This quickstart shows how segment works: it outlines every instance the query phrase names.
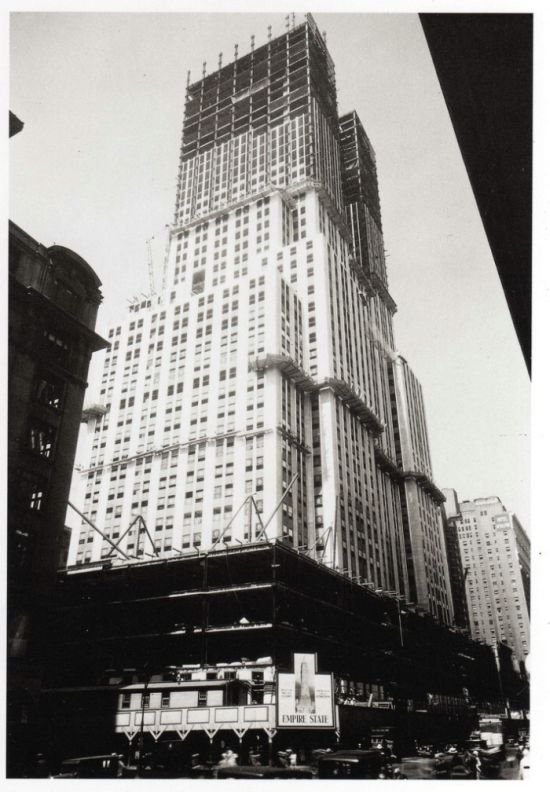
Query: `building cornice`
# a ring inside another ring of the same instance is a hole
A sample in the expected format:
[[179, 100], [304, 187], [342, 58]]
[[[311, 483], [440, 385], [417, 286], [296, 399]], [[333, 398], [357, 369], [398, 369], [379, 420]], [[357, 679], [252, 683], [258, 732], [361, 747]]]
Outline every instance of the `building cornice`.
[[446, 501], [446, 497], [431, 479], [425, 474], [421, 472], [413, 470], [403, 470], [402, 474], [403, 480], [415, 480], [421, 488], [429, 494], [432, 498], [434, 500], [440, 504], [444, 503]]

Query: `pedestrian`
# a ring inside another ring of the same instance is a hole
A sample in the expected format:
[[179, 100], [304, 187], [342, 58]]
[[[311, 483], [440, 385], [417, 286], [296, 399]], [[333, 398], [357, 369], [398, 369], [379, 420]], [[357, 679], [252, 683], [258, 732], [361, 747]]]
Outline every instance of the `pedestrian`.
[[219, 762], [219, 766], [225, 766], [227, 765], [228, 757], [228, 749], [227, 749], [223, 751], [222, 751]]
[[222, 757], [219, 765], [226, 766], [236, 766], [238, 757], [236, 753], [232, 751], [233, 750], [229, 748], [222, 753]]
[[288, 765], [288, 754], [287, 750], [277, 751], [277, 756], [280, 766], [285, 767], [289, 766]]
[[475, 778], [475, 757], [470, 749], [466, 748], [463, 755], [463, 765], [467, 773], [469, 778]]
[[480, 780], [482, 773], [482, 764], [479, 752], [477, 749], [473, 751], [474, 761], [474, 774], [476, 780]]
[[249, 764], [252, 766], [258, 766], [261, 764], [260, 759], [260, 753], [258, 752], [254, 752], [253, 748], [250, 748], [248, 754]]
[[519, 763], [519, 780], [526, 780], [529, 778], [530, 762], [530, 755], [529, 746], [525, 746], [522, 757]]

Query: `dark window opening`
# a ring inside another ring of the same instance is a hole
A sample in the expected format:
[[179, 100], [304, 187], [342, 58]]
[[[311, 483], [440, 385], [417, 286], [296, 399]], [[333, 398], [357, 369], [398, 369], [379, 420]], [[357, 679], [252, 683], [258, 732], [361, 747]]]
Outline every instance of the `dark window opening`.
[[56, 430], [52, 427], [46, 424], [34, 423], [30, 427], [28, 436], [31, 450], [34, 452], [47, 459], [52, 459], [56, 434]]
[[206, 707], [207, 705], [207, 691], [205, 690], [200, 690], [198, 693], [198, 706], [201, 707]]
[[36, 386], [35, 394], [36, 398], [40, 403], [59, 411], [63, 405], [63, 401], [65, 385], [61, 379], [48, 372], [39, 375]]

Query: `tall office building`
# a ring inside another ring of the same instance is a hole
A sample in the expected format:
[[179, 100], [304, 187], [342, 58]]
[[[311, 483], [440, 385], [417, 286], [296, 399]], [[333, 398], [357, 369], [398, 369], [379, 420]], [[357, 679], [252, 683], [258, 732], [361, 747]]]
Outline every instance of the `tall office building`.
[[444, 501], [444, 494], [434, 485], [431, 463], [424, 403], [421, 385], [404, 358], [397, 355], [393, 365], [394, 395], [393, 401], [395, 433], [397, 441], [397, 460], [400, 472], [400, 489], [410, 595], [412, 600], [429, 612], [435, 614], [441, 621], [450, 622], [454, 620], [454, 612], [448, 561], [440, 504]]
[[529, 539], [515, 515], [507, 510], [497, 496], [459, 502], [459, 514], [454, 519], [460, 547], [461, 559], [465, 574], [465, 589], [472, 637], [492, 645], [504, 640], [513, 650], [518, 661], [523, 661], [529, 652], [529, 605], [530, 545]]
[[113, 347], [107, 352], [97, 405], [88, 415], [88, 460], [82, 474], [81, 508], [102, 534], [83, 520], [70, 548], [69, 564], [114, 562], [118, 556], [140, 559], [278, 537], [369, 585], [411, 597], [411, 580], [419, 570], [407, 561], [422, 541], [429, 555], [430, 593], [426, 583], [425, 607], [446, 622], [451, 619], [450, 596], [444, 591], [443, 538], [437, 527], [438, 493], [414, 458], [406, 476], [418, 489], [419, 503], [403, 502], [398, 433], [410, 417], [421, 423], [422, 443], [427, 443], [423, 413], [410, 405], [396, 418], [394, 405], [399, 379], [392, 324], [395, 305], [388, 290], [374, 152], [355, 112], [338, 119], [333, 62], [311, 15], [305, 23], [188, 85], [176, 204], [162, 291], [130, 306], [129, 316], [108, 334]]

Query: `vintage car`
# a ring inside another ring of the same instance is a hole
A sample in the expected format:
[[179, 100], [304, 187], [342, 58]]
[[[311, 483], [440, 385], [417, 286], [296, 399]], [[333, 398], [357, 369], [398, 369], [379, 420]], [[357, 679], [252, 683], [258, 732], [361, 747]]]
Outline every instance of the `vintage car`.
[[292, 779], [309, 779], [314, 777], [314, 773], [312, 767], [299, 765], [288, 767], [284, 767], [252, 765], [250, 766], [234, 766], [220, 767], [217, 772], [217, 779], [246, 779], [251, 778]]
[[107, 778], [132, 777], [136, 775], [136, 768], [127, 767], [122, 761], [120, 756], [115, 753], [110, 754], [71, 758], [64, 760], [61, 764], [59, 773], [53, 776], [55, 778], [78, 778], [82, 779]]
[[315, 774], [313, 768], [309, 766], [299, 766], [285, 767], [254, 765], [238, 765], [228, 766], [206, 765], [195, 765], [191, 771], [191, 778], [198, 779], [212, 778], [223, 779], [259, 779], [263, 778], [270, 779], [309, 779], [313, 778]]
[[327, 754], [319, 758], [318, 765], [318, 778], [325, 779], [343, 778], [348, 779], [384, 779], [394, 777], [392, 766], [382, 752], [378, 750], [358, 750], [339, 751]]

